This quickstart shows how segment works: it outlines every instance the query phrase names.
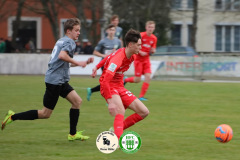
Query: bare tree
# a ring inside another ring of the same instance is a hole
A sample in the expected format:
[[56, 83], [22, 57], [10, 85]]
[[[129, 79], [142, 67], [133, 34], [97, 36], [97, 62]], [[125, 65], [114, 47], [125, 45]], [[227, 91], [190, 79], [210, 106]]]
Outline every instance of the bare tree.
[[[81, 34], [81, 36], [85, 35], [85, 38], [89, 39], [94, 45], [97, 43], [100, 37], [100, 35], [98, 31], [97, 33], [97, 28], [99, 27], [103, 13], [103, 0], [72, 0], [64, 1], [58, 0], [57, 3], [68, 12], [72, 14], [73, 16], [78, 17], [81, 21], [82, 26], [82, 30], [85, 32]], [[90, 11], [91, 13], [91, 17], [88, 17], [86, 12], [84, 12], [86, 9]], [[75, 8], [77, 12], [74, 12], [69, 6], [73, 7]]]
[[[2, 12], [2, 8], [5, 6], [6, 0], [1, 0], [0, 3], [0, 9]], [[3, 20], [6, 14], [7, 13], [1, 13], [0, 16], [0, 22]]]
[[17, 10], [15, 24], [14, 22], [13, 28], [12, 41], [12, 45], [16, 48], [17, 48], [16, 45], [16, 38], [18, 34], [18, 30], [21, 20], [22, 11], [25, 1], [26, 0], [19, 0], [18, 2], [18, 6]]
[[57, 7], [55, 1], [56, 0], [41, 0], [41, 1], [43, 8], [44, 14], [48, 19], [51, 25], [52, 30], [54, 37], [56, 41], [59, 39], [59, 33], [58, 16]]
[[193, 17], [192, 19], [193, 23], [192, 28], [191, 41], [191, 45], [196, 51], [196, 38], [197, 28], [198, 14], [198, 0], [193, 0]]
[[103, 28], [106, 28], [109, 20], [111, 17], [113, 12], [112, 9], [111, 0], [104, 0], [103, 3], [103, 12], [104, 10], [102, 19], [104, 24], [103, 23]]
[[61, 8], [57, 5], [56, 0], [40, 0], [38, 5], [25, 4], [24, 7], [30, 11], [36, 13], [40, 15], [43, 15], [47, 17], [50, 23], [53, 35], [55, 40], [59, 39], [59, 35], [58, 14], [58, 10]]
[[158, 38], [158, 44], [163, 45], [163, 44], [167, 44], [168, 42], [167, 30], [170, 28], [171, 24], [170, 15], [169, 17], [170, 9], [170, 5], [171, 1], [167, 0], [147, 0], [149, 1], [143, 0], [112, 0], [111, 2], [113, 7], [113, 11], [114, 13], [119, 15], [120, 19], [120, 26], [124, 29], [124, 35], [128, 29], [133, 28], [140, 31], [144, 31], [145, 29], [145, 25], [146, 21], [151, 20], [155, 21], [156, 23], [156, 27], [155, 34]]

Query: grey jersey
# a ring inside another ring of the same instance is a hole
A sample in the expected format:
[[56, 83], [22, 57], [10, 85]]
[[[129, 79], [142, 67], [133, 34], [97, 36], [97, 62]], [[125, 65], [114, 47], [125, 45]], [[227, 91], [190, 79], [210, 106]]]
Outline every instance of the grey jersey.
[[[118, 26], [116, 28], [115, 37], [119, 38], [118, 39], [122, 38], [122, 28]], [[105, 32], [105, 36], [106, 38], [108, 34], [106, 33], [108, 32]]]
[[117, 50], [117, 49], [121, 48], [121, 41], [117, 38], [115, 36], [113, 40], [108, 39], [110, 38], [105, 37], [104, 39], [100, 40], [96, 47], [95, 46], [95, 50], [103, 54], [109, 55], [110, 54], [113, 52], [113, 49]]
[[66, 36], [64, 36], [64, 37], [58, 40], [55, 45], [52, 52], [51, 58], [48, 64], [48, 69], [45, 75], [45, 82], [48, 83], [56, 85], [62, 84], [69, 81], [70, 79], [70, 75], [69, 70], [70, 66], [69, 62], [64, 61], [58, 58], [59, 54], [61, 51], [65, 51], [67, 52], [69, 56], [73, 58], [74, 53], [76, 45], [74, 41], [75, 40], [73, 40]]

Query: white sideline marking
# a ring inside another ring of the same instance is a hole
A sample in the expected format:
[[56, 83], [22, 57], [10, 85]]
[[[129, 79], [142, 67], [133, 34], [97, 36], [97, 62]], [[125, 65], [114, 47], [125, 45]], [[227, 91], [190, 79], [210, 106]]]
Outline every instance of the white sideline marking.
[[240, 81], [235, 81], [221, 80], [203, 80], [203, 82], [210, 83], [240, 83]]

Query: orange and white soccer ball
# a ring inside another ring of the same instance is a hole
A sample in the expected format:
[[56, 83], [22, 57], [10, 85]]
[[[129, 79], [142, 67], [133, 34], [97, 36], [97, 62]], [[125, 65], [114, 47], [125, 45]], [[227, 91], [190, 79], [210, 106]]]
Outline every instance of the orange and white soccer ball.
[[217, 140], [218, 141], [222, 143], [224, 143], [228, 142], [232, 139], [233, 135], [233, 133], [232, 128], [228, 125], [226, 124], [222, 124], [218, 126], [215, 131], [215, 136]]

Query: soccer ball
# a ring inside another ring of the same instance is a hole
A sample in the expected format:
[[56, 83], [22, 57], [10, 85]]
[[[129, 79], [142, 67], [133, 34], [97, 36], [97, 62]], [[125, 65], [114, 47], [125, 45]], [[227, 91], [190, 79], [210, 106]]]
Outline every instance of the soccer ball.
[[218, 141], [222, 143], [224, 143], [228, 142], [232, 139], [233, 135], [233, 133], [232, 128], [228, 125], [226, 124], [222, 124], [218, 126], [215, 131], [215, 136], [217, 140]]

